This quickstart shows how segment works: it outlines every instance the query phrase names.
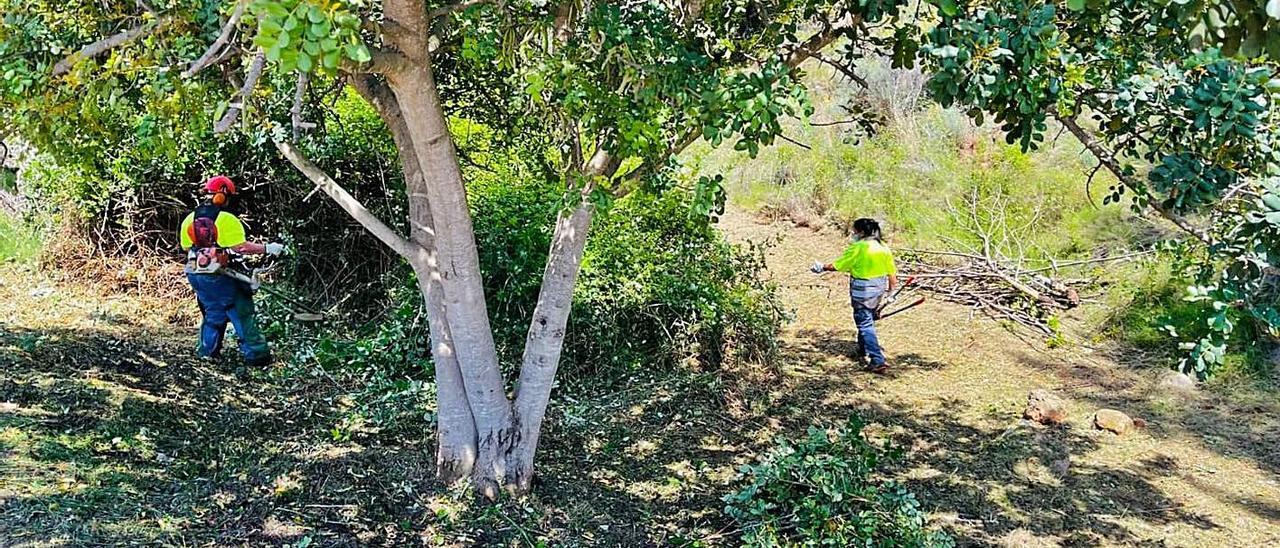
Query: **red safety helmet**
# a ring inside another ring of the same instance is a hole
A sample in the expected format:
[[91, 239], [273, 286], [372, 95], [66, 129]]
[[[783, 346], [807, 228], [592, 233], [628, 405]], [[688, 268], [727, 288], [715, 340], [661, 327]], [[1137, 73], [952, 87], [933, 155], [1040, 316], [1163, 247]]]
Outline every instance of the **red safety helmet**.
[[234, 195], [237, 191], [234, 182], [228, 177], [222, 175], [218, 175], [208, 179], [205, 184], [205, 191], [212, 195], [212, 203], [217, 206], [221, 207], [226, 205], [229, 195]]

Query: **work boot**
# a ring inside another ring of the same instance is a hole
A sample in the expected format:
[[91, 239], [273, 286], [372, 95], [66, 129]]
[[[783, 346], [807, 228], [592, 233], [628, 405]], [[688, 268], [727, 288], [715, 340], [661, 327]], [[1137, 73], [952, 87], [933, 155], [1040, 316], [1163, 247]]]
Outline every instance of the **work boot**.
[[269, 366], [273, 363], [274, 359], [270, 353], [263, 356], [252, 360], [246, 359], [245, 362], [245, 366], [249, 368], [265, 368]]
[[873, 364], [869, 365], [867, 370], [872, 373], [879, 374], [885, 374], [888, 370], [889, 367], [887, 363], [883, 363], [879, 364]]

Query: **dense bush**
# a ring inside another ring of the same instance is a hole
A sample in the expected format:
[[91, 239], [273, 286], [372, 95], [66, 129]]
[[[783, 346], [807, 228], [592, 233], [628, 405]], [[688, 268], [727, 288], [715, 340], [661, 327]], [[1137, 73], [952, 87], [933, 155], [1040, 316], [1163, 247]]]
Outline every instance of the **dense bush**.
[[848, 546], [889, 547], [904, 546], [937, 547], [955, 545], [950, 536], [925, 528], [925, 517], [915, 496], [903, 486], [893, 481], [874, 477], [878, 466], [887, 459], [897, 457], [900, 453], [887, 447], [882, 449], [867, 441], [862, 432], [864, 424], [858, 417], [851, 417], [845, 426], [832, 434], [811, 426], [806, 438], [794, 444], [783, 441], [760, 464], [743, 466], [740, 490], [725, 497], [726, 511], [741, 527], [743, 543], [749, 546]]
[[[266, 129], [251, 126], [242, 131], [214, 135], [208, 121], [189, 121], [194, 128], [152, 127], [145, 118], [134, 131], [120, 131], [122, 141], [117, 147], [66, 150], [54, 147], [39, 150], [21, 172], [21, 191], [31, 197], [36, 214], [56, 221], [62, 241], [52, 241], [55, 255], [74, 257], [170, 257], [178, 264], [177, 226], [198, 203], [201, 183], [213, 173], [232, 176], [241, 192], [231, 209], [247, 223], [251, 238], [286, 240], [297, 258], [279, 277], [327, 304], [342, 300], [349, 310], [358, 309], [383, 291], [380, 276], [399, 260], [322, 194], [271, 147]], [[306, 145], [312, 158], [371, 209], [392, 222], [403, 221], [403, 193], [395, 192], [401, 177], [394, 150], [378, 116], [353, 92], [344, 95], [322, 112], [308, 112], [308, 119], [327, 127]], [[367, 250], [361, 253], [337, 253], [349, 249]]]
[[[595, 218], [566, 336], [563, 364], [568, 379], [591, 376], [593, 385], [606, 387], [619, 376], [600, 373], [640, 368], [670, 368], [680, 363], [715, 367], [727, 359], [762, 360], [772, 357], [782, 311], [772, 287], [757, 278], [764, 265], [759, 251], [730, 245], [708, 220], [692, 215], [683, 192], [673, 191], [660, 197], [639, 193], [622, 200]], [[550, 244], [551, 222], [564, 201], [553, 186], [532, 183], [516, 185], [490, 185], [473, 192], [477, 234], [492, 317], [503, 362], [510, 365], [519, 360]]]

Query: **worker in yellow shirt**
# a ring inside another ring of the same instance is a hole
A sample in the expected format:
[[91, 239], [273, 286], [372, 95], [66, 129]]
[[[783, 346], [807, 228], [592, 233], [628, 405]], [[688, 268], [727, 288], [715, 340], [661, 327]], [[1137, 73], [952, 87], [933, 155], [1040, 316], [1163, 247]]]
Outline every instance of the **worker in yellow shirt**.
[[219, 358], [228, 321], [234, 326], [246, 365], [253, 367], [266, 365], [273, 361], [266, 340], [256, 325], [251, 287], [248, 283], [226, 275], [221, 271], [233, 265], [234, 255], [260, 254], [279, 255], [285, 249], [282, 243], [259, 244], [247, 241], [245, 227], [236, 216], [223, 210], [237, 191], [232, 180], [224, 176], [209, 178], [204, 188], [209, 198], [183, 220], [179, 232], [181, 246], [187, 252], [186, 275], [196, 295], [202, 315], [202, 322], [198, 350], [200, 357]]
[[870, 371], [883, 374], [887, 369], [887, 362], [878, 340], [875, 328], [876, 312], [881, 306], [892, 299], [892, 292], [898, 285], [896, 268], [891, 250], [883, 243], [881, 229], [874, 219], [862, 218], [853, 222], [854, 240], [839, 258], [832, 263], [815, 262], [811, 269], [815, 273], [830, 271], [844, 272], [850, 275], [849, 289], [854, 321], [858, 331], [858, 348], [856, 357], [859, 361], [870, 359]]

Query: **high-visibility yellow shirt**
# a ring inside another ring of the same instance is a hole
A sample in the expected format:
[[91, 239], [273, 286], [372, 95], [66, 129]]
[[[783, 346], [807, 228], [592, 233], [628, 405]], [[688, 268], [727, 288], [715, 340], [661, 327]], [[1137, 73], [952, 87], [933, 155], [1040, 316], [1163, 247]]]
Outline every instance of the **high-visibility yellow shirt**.
[[[226, 212], [219, 212], [218, 217], [214, 220], [217, 231], [217, 242], [219, 248], [233, 248], [246, 242], [246, 232], [243, 224], [236, 216]], [[192, 247], [193, 243], [190, 233], [190, 228], [194, 221], [195, 213], [193, 212], [184, 219], [179, 230], [180, 240], [182, 249], [186, 250]]]
[[833, 264], [836, 271], [848, 273], [852, 277], [862, 279], [871, 279], [896, 274], [896, 268], [891, 250], [881, 242], [873, 239], [854, 241]]

